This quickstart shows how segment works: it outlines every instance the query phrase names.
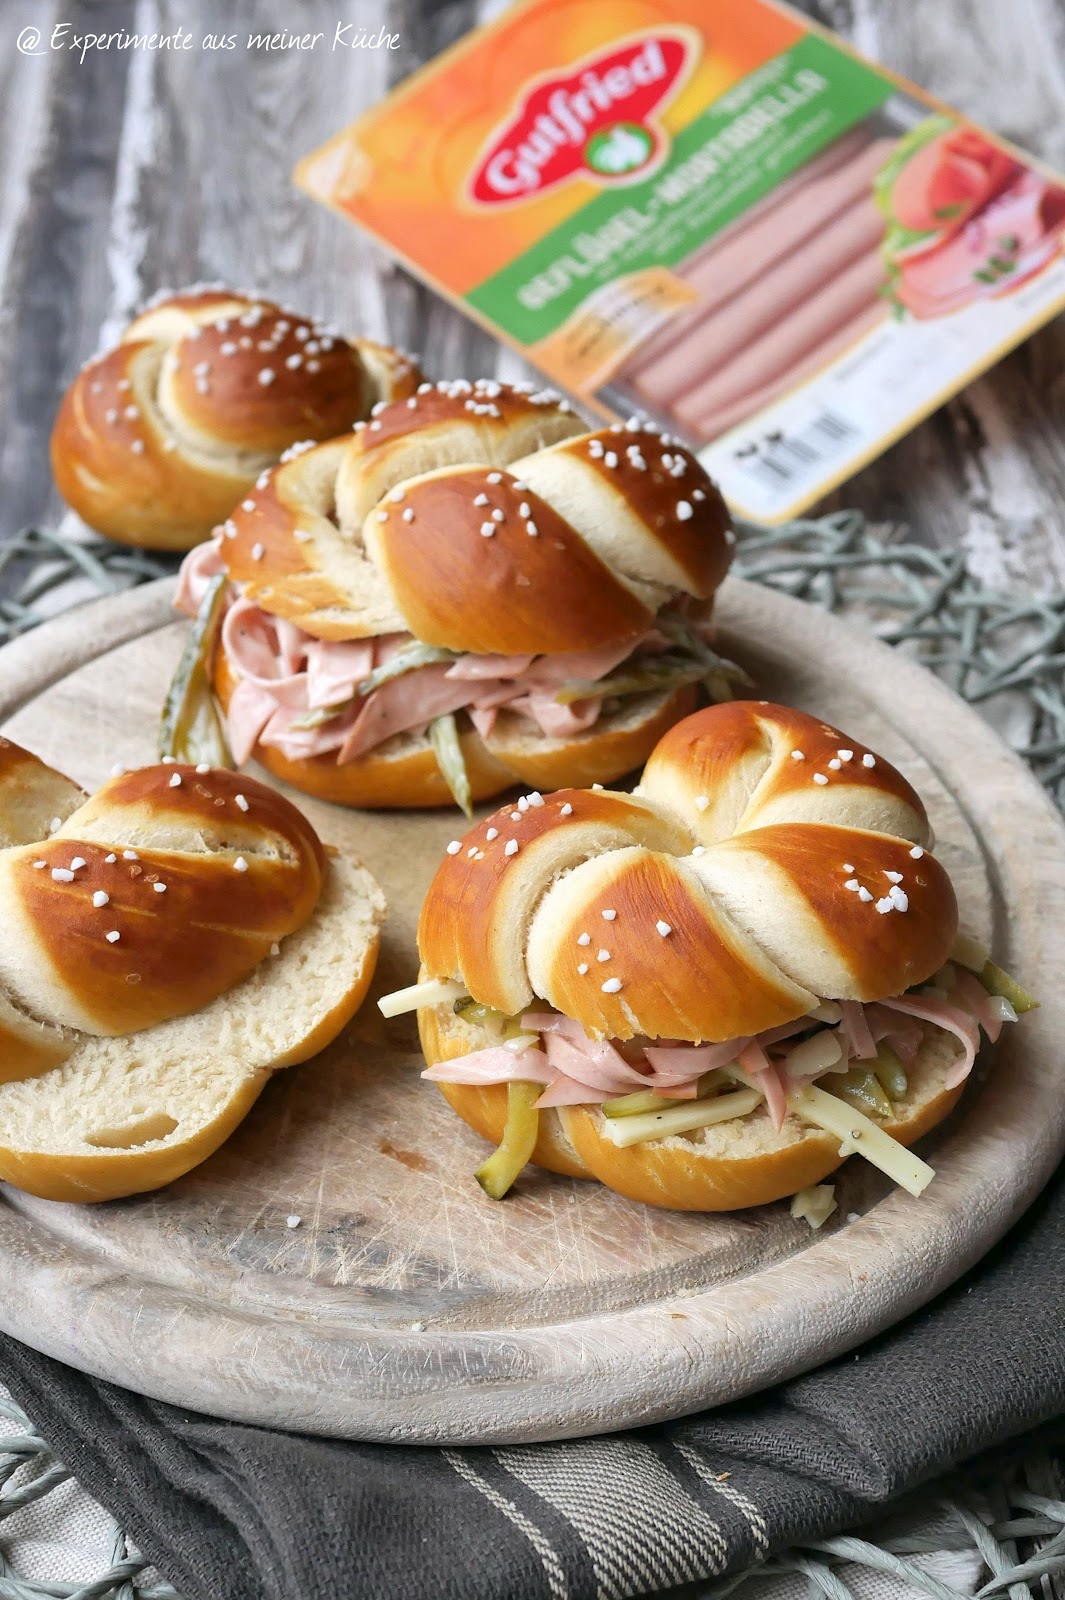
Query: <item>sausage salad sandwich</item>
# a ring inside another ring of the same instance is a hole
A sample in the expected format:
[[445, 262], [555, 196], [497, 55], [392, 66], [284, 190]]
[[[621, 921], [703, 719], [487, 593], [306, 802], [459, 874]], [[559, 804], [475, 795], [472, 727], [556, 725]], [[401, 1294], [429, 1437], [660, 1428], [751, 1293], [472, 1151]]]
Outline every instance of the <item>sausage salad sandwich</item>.
[[693, 714], [662, 736], [633, 795], [601, 789], [526, 795], [451, 843], [428, 891], [419, 923], [422, 982], [379, 1003], [387, 1016], [416, 1008], [429, 1078], [468, 1124], [500, 1147], [477, 1174], [488, 1194], [501, 1197], [527, 1163], [600, 1182], [647, 1204], [696, 1211], [732, 1210], [797, 1195], [815, 1209], [809, 1193], [852, 1152], [863, 1156], [915, 1195], [934, 1174], [908, 1147], [944, 1118], [958, 1100], [977, 1055], [981, 1026], [990, 1038], [1034, 1003], [969, 940], [957, 941], [957, 905], [949, 877], [931, 852], [929, 822], [917, 793], [889, 762], [814, 717], [763, 702], [733, 702]]
[[422, 385], [408, 399], [378, 406], [366, 425], [319, 446], [294, 449], [243, 498], [214, 538], [187, 558], [177, 605], [198, 619], [164, 717], [163, 753], [222, 761], [227, 739], [237, 765], [254, 756], [274, 774], [318, 797], [360, 807], [470, 804], [517, 784], [546, 787], [609, 781], [641, 764], [664, 730], [696, 707], [700, 682], [720, 697], [737, 674], [707, 642], [713, 596], [730, 563], [732, 535], [722, 497], [689, 451], [637, 421], [589, 433], [564, 400], [532, 386], [460, 381]]

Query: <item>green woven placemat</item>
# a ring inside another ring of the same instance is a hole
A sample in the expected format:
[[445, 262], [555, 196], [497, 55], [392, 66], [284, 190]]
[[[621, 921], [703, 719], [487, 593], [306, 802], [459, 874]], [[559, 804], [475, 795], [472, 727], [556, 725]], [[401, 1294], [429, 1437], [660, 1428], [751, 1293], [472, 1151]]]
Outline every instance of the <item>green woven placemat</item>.
[[[971, 576], [960, 553], [928, 550], [897, 533], [879, 534], [854, 510], [802, 521], [771, 529], [739, 524], [735, 572], [845, 615], [885, 641], [914, 655], [984, 713], [1026, 761], [1060, 806], [1065, 807], [1065, 595], [1039, 599], [989, 591]], [[722, 1600], [755, 1581], [801, 1574], [810, 1593], [831, 1600], [854, 1600], [848, 1581], [893, 1580], [935, 1600], [958, 1600], [958, 1592], [918, 1563], [927, 1551], [975, 1552], [989, 1575], [978, 1596], [1049, 1600], [1065, 1567], [1065, 1492], [1056, 1458], [1034, 1445], [1031, 1450], [974, 1466], [924, 1490], [911, 1510], [903, 1504], [889, 1523], [878, 1523], [878, 1541], [846, 1535], [786, 1551], [769, 1562], [700, 1591], [705, 1600]], [[42, 530], [27, 530], [0, 551], [0, 644], [36, 625], [67, 605], [171, 573], [176, 562], [98, 541], [76, 542]], [[5, 1556], [4, 1524], [71, 1478], [13, 1401], [0, 1400], [0, 1415], [25, 1431], [0, 1439], [0, 1600], [177, 1600], [171, 1587], [140, 1582], [146, 1566], [115, 1526], [109, 1569], [88, 1585], [20, 1579]], [[916, 1520], [938, 1502], [945, 1521], [932, 1532], [913, 1532]]]

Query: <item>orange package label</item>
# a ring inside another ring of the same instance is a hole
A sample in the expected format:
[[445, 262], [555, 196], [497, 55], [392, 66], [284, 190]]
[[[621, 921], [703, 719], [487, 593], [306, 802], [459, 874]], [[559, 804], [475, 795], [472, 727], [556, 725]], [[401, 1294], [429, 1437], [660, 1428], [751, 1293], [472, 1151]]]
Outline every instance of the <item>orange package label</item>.
[[300, 183], [378, 235], [410, 267], [519, 349], [553, 379], [605, 416], [648, 415], [694, 444], [739, 511], [769, 522], [797, 514], [1065, 304], [1065, 187], [992, 136], [970, 125], [770, 0], [526, 0], [431, 63], [297, 169]]

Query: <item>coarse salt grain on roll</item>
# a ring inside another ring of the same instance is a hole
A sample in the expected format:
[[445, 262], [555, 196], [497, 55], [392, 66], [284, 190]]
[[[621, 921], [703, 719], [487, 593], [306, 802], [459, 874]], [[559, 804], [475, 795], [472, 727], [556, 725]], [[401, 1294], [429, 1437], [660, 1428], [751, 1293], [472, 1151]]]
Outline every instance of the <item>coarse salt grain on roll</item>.
[[772, 1201], [818, 1184], [851, 1153], [861, 1153], [916, 1195], [931, 1181], [932, 1168], [905, 1149], [950, 1112], [975, 1061], [981, 1024], [990, 1035], [1033, 1003], [1006, 975], [980, 960], [981, 979], [953, 964], [958, 913], [950, 880], [931, 852], [928, 819], [918, 795], [893, 765], [839, 730], [797, 711], [761, 702], [733, 702], [691, 715], [661, 738], [633, 796], [602, 790], [527, 795], [449, 845], [423, 905], [419, 928], [422, 984], [381, 1004], [387, 1016], [417, 1006], [428, 1071], [461, 1117], [501, 1147], [477, 1175], [488, 1193], [498, 1198], [529, 1160], [556, 1172], [596, 1178], [629, 1197], [677, 1209], [726, 1210]]
[[116, 774], [91, 797], [6, 739], [0, 753], [0, 1178], [53, 1200], [100, 1200], [159, 1186], [201, 1161], [231, 1132], [275, 1069], [306, 1059], [333, 1039], [361, 1003], [375, 966], [384, 899], [360, 863], [325, 849], [303, 815], [273, 789], [231, 772], [171, 763]]
[[67, 391], [56, 420], [51, 447], [54, 475], [63, 497], [88, 524], [118, 542], [151, 548], [187, 551], [204, 538], [295, 440], [327, 438], [367, 416], [375, 402], [412, 395], [422, 376], [410, 356], [369, 340], [351, 339], [259, 296], [210, 285], [158, 296], [127, 328], [118, 344], [85, 364]]
[[255, 757], [277, 775], [321, 797], [359, 806], [427, 806], [454, 799], [466, 807], [516, 783], [551, 786], [611, 781], [639, 763], [669, 725], [694, 708], [699, 683], [712, 680], [720, 694], [741, 673], [715, 655], [708, 641], [713, 595], [729, 567], [732, 536], [721, 497], [689, 451], [642, 423], [587, 433], [564, 400], [532, 386], [460, 381], [422, 386], [406, 400], [379, 407], [350, 437], [292, 450], [185, 565], [177, 604], [194, 615], [218, 579], [229, 582], [210, 669], [237, 762]]

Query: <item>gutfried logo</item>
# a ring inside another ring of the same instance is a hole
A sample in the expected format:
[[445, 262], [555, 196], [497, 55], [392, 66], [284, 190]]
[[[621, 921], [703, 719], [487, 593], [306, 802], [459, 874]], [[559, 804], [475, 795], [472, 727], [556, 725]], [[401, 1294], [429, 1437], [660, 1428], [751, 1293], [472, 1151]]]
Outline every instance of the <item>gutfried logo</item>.
[[475, 201], [485, 206], [534, 197], [575, 176], [593, 177], [603, 182], [622, 182], [645, 176], [663, 158], [669, 141], [654, 119], [673, 97], [686, 77], [694, 54], [694, 41], [683, 31], [656, 31], [634, 35], [607, 51], [585, 59], [571, 74], [541, 79], [526, 93], [514, 117], [493, 134], [470, 179], [470, 193]]

